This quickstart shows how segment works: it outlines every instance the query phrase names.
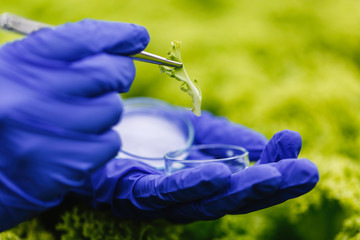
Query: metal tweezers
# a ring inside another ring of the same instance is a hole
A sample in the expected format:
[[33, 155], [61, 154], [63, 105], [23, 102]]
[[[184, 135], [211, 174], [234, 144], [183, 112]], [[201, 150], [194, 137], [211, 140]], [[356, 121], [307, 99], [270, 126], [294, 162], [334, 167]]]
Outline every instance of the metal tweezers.
[[[8, 13], [4, 13], [0, 15], [0, 28], [13, 32], [15, 32], [23, 35], [27, 35], [42, 28], [50, 28], [54, 26], [50, 25], [36, 21], [21, 17], [13, 14]], [[143, 51], [137, 54], [129, 55], [135, 60], [156, 64], [179, 68], [183, 66], [183, 64], [179, 62], [170, 60], [165, 58], [148, 52]]]

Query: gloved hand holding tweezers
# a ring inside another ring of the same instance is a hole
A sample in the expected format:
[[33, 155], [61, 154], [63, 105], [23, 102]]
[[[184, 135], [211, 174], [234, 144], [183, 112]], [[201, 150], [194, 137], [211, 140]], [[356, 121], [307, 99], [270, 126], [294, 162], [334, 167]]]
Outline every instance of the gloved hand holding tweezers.
[[131, 24], [90, 20], [85, 20], [77, 23], [63, 25], [53, 29], [43, 29], [22, 40], [6, 44], [0, 48], [0, 223], [0, 231], [7, 229], [48, 209], [59, 204], [68, 189], [82, 186], [90, 173], [96, 170], [114, 157], [120, 149], [121, 143], [117, 133], [111, 129], [119, 120], [122, 110], [122, 105], [118, 93], [128, 91], [135, 76], [135, 68], [131, 54], [140, 52], [148, 45], [149, 37], [145, 28]]

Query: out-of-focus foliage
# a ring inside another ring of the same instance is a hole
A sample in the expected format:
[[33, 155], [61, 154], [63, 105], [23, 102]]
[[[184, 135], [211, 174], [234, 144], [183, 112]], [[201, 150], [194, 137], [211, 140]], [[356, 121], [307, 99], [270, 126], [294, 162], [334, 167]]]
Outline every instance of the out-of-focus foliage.
[[[182, 58], [190, 75], [199, 80], [203, 96], [203, 108], [260, 131], [270, 138], [277, 130], [288, 129], [299, 131], [303, 138], [303, 148], [300, 157], [309, 158], [319, 166], [320, 181], [316, 188], [307, 195], [272, 208], [245, 215], [225, 217], [217, 221], [196, 223], [177, 228], [176, 235], [184, 239], [321, 239], [360, 239], [360, 42], [360, 2], [356, 0], [321, 0], [315, 1], [217, 0], [197, 1], [187, 0], [141, 1], [93, 0], [64, 0], [60, 1], [40, 0], [25, 1], [1, 0], [0, 10], [11, 12], [53, 24], [90, 18], [138, 23], [148, 28], [152, 40], [146, 51], [165, 56], [170, 42], [174, 39], [182, 40]], [[136, 63], [137, 75], [131, 91], [123, 97], [145, 96], [159, 98], [171, 103], [185, 106], [190, 105], [188, 98], [178, 90], [178, 83], [159, 73], [158, 67], [143, 63]], [[68, 224], [78, 218], [94, 227], [94, 237], [106, 228], [109, 235], [118, 230], [120, 236], [125, 236], [121, 229], [128, 229], [130, 234], [138, 234], [148, 228], [154, 229], [158, 226], [153, 223], [141, 223], [133, 225], [129, 222], [115, 220], [111, 217], [98, 226], [97, 219], [92, 211], [79, 213], [74, 210], [63, 214], [63, 218], [57, 224], [59, 230], [49, 229], [48, 234], [64, 234], [64, 239], [72, 232], [84, 231], [75, 224]], [[27, 239], [26, 234], [33, 234], [34, 229], [28, 228], [28, 233], [19, 232], [19, 228], [32, 222], [1, 234], [0, 239]], [[19, 36], [2, 32], [0, 36], [1, 42], [12, 40]], [[160, 233], [150, 233], [149, 238], [167, 238]]]
[[[148, 223], [136, 221], [121, 221], [117, 219], [109, 212], [91, 211], [93, 210], [74, 208], [71, 212], [66, 212], [63, 216], [62, 222], [57, 225], [56, 229], [63, 232], [62, 236], [62, 240], [84, 239], [97, 240], [114, 240], [151, 239], [175, 240], [179, 239], [178, 237], [181, 232], [181, 227], [170, 225], [163, 221], [159, 220]], [[138, 231], [134, 231], [134, 229], [139, 229]]]
[[55, 238], [54, 233], [49, 231], [44, 228], [41, 223], [39, 223], [38, 219], [34, 219], [34, 220], [26, 222], [25, 222], [10, 230], [0, 233], [0, 240], [36, 240], [40, 239], [43, 240], [54, 240]]
[[54, 240], [60, 237], [63, 240], [75, 240], [79, 239], [100, 240], [120, 240], [145, 239], [150, 240], [154, 239], [167, 240], [178, 240], [183, 228], [182, 226], [170, 224], [164, 220], [156, 220], [149, 222], [122, 220], [115, 218], [111, 212], [106, 210], [95, 210], [79, 205], [69, 210], [69, 206], [56, 209], [52, 212], [47, 213], [31, 221], [25, 222], [14, 228], [0, 234], [0, 240]]

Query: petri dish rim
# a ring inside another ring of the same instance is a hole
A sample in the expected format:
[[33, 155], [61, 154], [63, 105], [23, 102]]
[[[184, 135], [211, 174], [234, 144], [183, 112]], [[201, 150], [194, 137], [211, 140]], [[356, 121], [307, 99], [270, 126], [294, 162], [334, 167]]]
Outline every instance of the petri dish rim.
[[[248, 156], [249, 152], [244, 148], [239, 146], [226, 144], [201, 144], [199, 145], [193, 145], [186, 149], [182, 149], [166, 153], [164, 156], [165, 161], [172, 161], [182, 163], [199, 163], [216, 162], [220, 162], [229, 161], [233, 160], [237, 158], [245, 158]], [[195, 150], [199, 150], [208, 148], [217, 149], [215, 148], [221, 149], [219, 148], [223, 149], [228, 148], [229, 150], [234, 149], [239, 150], [243, 152], [241, 155], [236, 155], [231, 157], [215, 159], [199, 160], [201, 159], [195, 160], [177, 159], [177, 158], [169, 156], [169, 155], [173, 154], [174, 155], [181, 155], [189, 150], [190, 148]]]

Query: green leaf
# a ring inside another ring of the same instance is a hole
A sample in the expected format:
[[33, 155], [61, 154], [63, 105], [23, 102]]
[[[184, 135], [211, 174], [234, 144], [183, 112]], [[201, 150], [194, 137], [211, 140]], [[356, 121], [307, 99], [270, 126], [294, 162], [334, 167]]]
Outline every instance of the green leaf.
[[[160, 66], [161, 73], [164, 73], [177, 80], [182, 82], [180, 86], [180, 89], [190, 95], [192, 102], [192, 110], [196, 116], [201, 116], [201, 104], [202, 96], [200, 88], [197, 80], [191, 80], [183, 64], [183, 67], [179, 68], [170, 67], [166, 66]], [[175, 61], [182, 62], [181, 58], [180, 49], [181, 41], [171, 41], [172, 48], [169, 53], [168, 51], [169, 59]]]

